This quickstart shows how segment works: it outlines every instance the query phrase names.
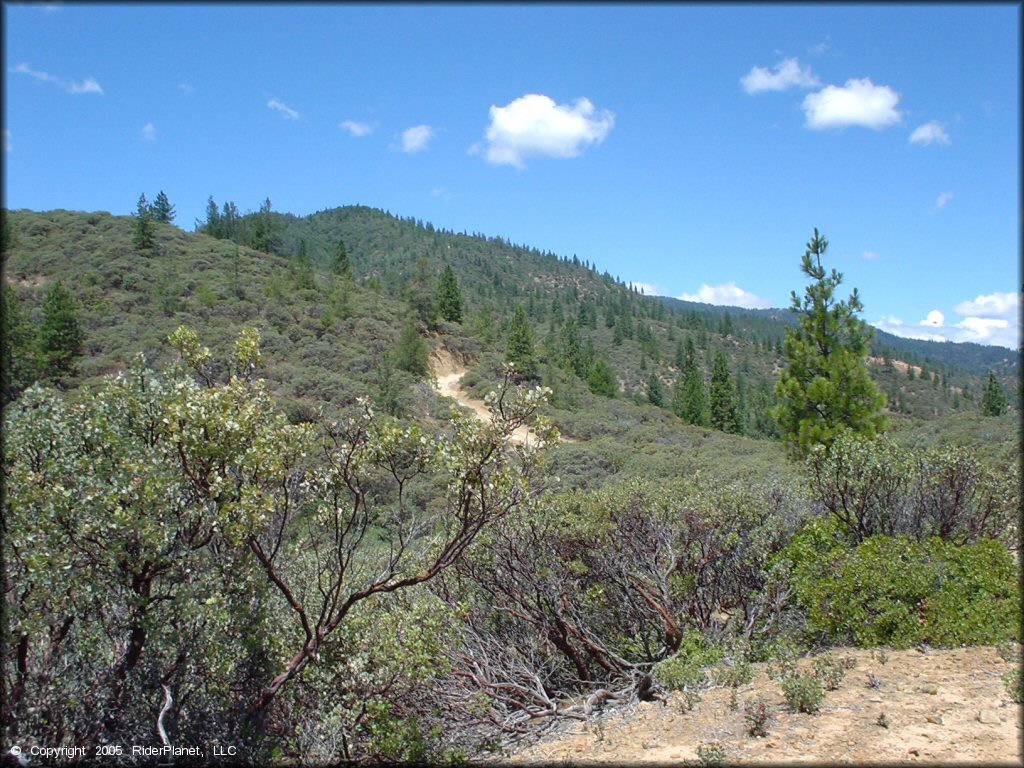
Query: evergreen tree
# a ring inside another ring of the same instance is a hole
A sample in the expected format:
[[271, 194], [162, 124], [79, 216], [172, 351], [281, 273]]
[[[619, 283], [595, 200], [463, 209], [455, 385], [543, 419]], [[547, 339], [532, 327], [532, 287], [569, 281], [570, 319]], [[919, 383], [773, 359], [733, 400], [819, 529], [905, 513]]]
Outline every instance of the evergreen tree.
[[440, 279], [437, 302], [438, 310], [442, 318], [450, 322], [462, 323], [463, 304], [461, 295], [455, 275], [450, 265], [446, 265]]
[[81, 348], [84, 338], [79, 324], [74, 299], [68, 290], [63, 287], [62, 282], [58, 280], [47, 293], [44, 300], [42, 322], [39, 329], [39, 348], [48, 377], [58, 379], [75, 371], [74, 359], [81, 355]]
[[720, 350], [715, 354], [710, 381], [710, 415], [711, 425], [715, 428], [725, 432], [736, 433], [740, 432], [737, 397], [727, 359], [724, 353]]
[[835, 292], [843, 277], [834, 269], [828, 274], [820, 262], [829, 244], [816, 230], [802, 259], [801, 270], [814, 281], [806, 287], [802, 301], [793, 291], [792, 310], [799, 315], [799, 325], [786, 329], [785, 350], [789, 365], [782, 371], [776, 390], [779, 402], [773, 414], [792, 454], [804, 457], [817, 443], [828, 447], [839, 432], [848, 429], [865, 436], [871, 436], [885, 429], [886, 420], [882, 412], [886, 399], [871, 379], [865, 361], [873, 331], [857, 315], [863, 308], [855, 287], [847, 301], [837, 301]]
[[204, 224], [200, 226], [197, 221], [197, 230], [202, 232], [212, 237], [218, 238], [221, 236], [220, 229], [220, 215], [218, 207], [213, 197], [209, 196], [206, 211], [206, 220]]
[[531, 378], [535, 375], [537, 362], [535, 356], [533, 333], [522, 306], [517, 306], [510, 327], [506, 342], [505, 361], [514, 365], [519, 376], [523, 378]]
[[429, 350], [425, 341], [420, 335], [415, 316], [410, 316], [401, 331], [395, 350], [395, 366], [415, 376], [420, 377], [426, 376], [429, 370], [428, 363]]
[[648, 377], [646, 386], [648, 402], [660, 408], [665, 408], [668, 404], [668, 397], [665, 387], [656, 371], [652, 371]]
[[988, 376], [988, 380], [984, 389], [981, 401], [981, 409], [983, 414], [987, 416], [998, 416], [1003, 414], [1008, 408], [1008, 400], [1003, 388], [991, 371]]
[[4, 404], [11, 401], [33, 382], [36, 372], [36, 359], [33, 347], [33, 335], [31, 326], [21, 309], [21, 302], [13, 286], [4, 284], [2, 292], [2, 333], [0, 333], [0, 370], [2, 398]]
[[619, 392], [617, 378], [611, 365], [605, 358], [599, 357], [594, 361], [587, 379], [587, 384], [592, 393], [611, 398], [615, 398]]
[[154, 243], [155, 221], [153, 208], [148, 203], [144, 192], [138, 200], [135, 216], [135, 228], [133, 240], [135, 246], [141, 250], [151, 249]]
[[175, 212], [174, 207], [169, 201], [165, 193], [161, 190], [156, 197], [152, 206], [153, 217], [156, 222], [163, 223], [172, 223], [175, 217]]
[[339, 239], [332, 255], [331, 267], [332, 271], [341, 276], [348, 276], [351, 270], [351, 265], [349, 256], [345, 245], [343, 241]]

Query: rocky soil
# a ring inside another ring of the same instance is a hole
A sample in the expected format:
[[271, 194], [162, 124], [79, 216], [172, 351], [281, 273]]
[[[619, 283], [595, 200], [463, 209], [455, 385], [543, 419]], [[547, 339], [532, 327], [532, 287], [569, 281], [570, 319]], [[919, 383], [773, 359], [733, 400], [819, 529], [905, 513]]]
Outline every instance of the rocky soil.
[[[715, 688], [705, 692], [699, 704], [689, 712], [683, 711], [681, 693], [670, 693], [663, 702], [642, 703], [628, 708], [609, 708], [585, 722], [565, 722], [541, 740], [506, 759], [518, 763], [663, 763], [698, 762], [697, 747], [714, 742], [720, 744], [729, 763], [927, 763], [1022, 764], [1022, 707], [1010, 701], [1001, 677], [1015, 666], [1001, 658], [992, 646], [957, 649], [919, 649], [879, 652], [859, 649], [837, 649], [832, 655], [853, 660], [838, 690], [826, 692], [820, 713], [812, 715], [789, 712], [778, 683], [770, 677], [768, 664], [757, 664], [753, 682], [737, 689], [737, 711], [730, 708], [731, 689]], [[767, 737], [757, 738], [747, 735], [743, 703], [760, 695], [768, 701], [773, 713]], [[869, 672], [881, 683], [879, 687], [867, 686]], [[799, 666], [810, 668], [812, 661], [806, 658]]]

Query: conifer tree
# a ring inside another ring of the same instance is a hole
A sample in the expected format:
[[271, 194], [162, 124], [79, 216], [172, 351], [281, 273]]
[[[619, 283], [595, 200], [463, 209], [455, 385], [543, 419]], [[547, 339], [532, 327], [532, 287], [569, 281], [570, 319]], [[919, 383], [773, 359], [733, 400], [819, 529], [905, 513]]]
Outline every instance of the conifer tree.
[[710, 422], [710, 417], [704, 380], [696, 359], [696, 353], [692, 339], [688, 338], [685, 344], [683, 367], [677, 381], [673, 399], [673, 411], [687, 423], [700, 426], [708, 426]]
[[175, 213], [174, 206], [170, 203], [168, 198], [165, 193], [161, 190], [156, 197], [152, 206], [152, 211], [154, 220], [159, 223], [172, 223], [175, 217]]
[[669, 404], [665, 387], [656, 371], [652, 371], [648, 377], [646, 385], [647, 397], [650, 403], [658, 407], [663, 408]]
[[439, 284], [437, 303], [438, 310], [442, 318], [449, 322], [462, 323], [463, 304], [461, 295], [455, 275], [450, 265], [446, 265], [442, 273]]
[[533, 333], [522, 306], [518, 306], [515, 311], [506, 342], [505, 361], [514, 365], [517, 372], [522, 378], [530, 378], [534, 376], [536, 371], [536, 362], [534, 346]]
[[136, 247], [143, 251], [152, 248], [154, 241], [155, 220], [153, 208], [149, 205], [144, 192], [138, 200], [135, 216], [135, 228], [133, 240]]
[[834, 269], [828, 274], [821, 262], [829, 243], [816, 229], [802, 259], [801, 270], [814, 281], [806, 287], [803, 299], [792, 293], [792, 309], [798, 316], [800, 324], [786, 330], [784, 347], [788, 365], [782, 372], [776, 388], [778, 403], [773, 414], [791, 453], [796, 456], [806, 456], [813, 446], [820, 444], [829, 447], [838, 433], [847, 429], [864, 436], [871, 436], [885, 429], [886, 420], [882, 412], [886, 399], [871, 379], [865, 361], [873, 331], [857, 315], [863, 308], [855, 287], [847, 301], [838, 301], [834, 293], [843, 276]]
[[2, 397], [3, 404], [9, 402], [33, 382], [36, 371], [36, 359], [33, 347], [34, 336], [31, 325], [22, 309], [20, 300], [13, 286], [4, 284], [2, 291], [2, 333], [0, 333], [0, 370]]
[[614, 399], [618, 393], [618, 380], [610, 364], [604, 357], [599, 357], [594, 361], [587, 379], [587, 384], [592, 393]]
[[428, 355], [429, 351], [425, 341], [420, 335], [415, 317], [410, 316], [401, 331], [395, 350], [395, 366], [417, 377], [426, 376], [429, 370], [428, 365]]
[[720, 350], [715, 353], [710, 382], [710, 413], [711, 425], [718, 430], [737, 434], [740, 430], [736, 392], [725, 354]]
[[1008, 402], [1007, 397], [1003, 388], [991, 371], [988, 376], [988, 380], [984, 389], [981, 401], [981, 409], [983, 414], [987, 416], [998, 416], [1003, 414], [1008, 408]]
[[331, 269], [337, 274], [343, 276], [347, 276], [351, 270], [351, 265], [349, 256], [345, 245], [343, 241], [339, 239], [332, 255]]
[[48, 376], [58, 379], [74, 372], [74, 361], [81, 353], [81, 347], [84, 339], [78, 319], [74, 299], [59, 279], [46, 295], [43, 304], [43, 314], [39, 332], [39, 348]]

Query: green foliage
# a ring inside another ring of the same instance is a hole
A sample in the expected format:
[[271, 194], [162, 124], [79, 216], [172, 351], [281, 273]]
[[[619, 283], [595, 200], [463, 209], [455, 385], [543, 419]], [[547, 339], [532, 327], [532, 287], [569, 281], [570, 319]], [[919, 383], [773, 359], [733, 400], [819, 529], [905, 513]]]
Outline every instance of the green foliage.
[[153, 247], [155, 240], [155, 216], [153, 207], [148, 204], [145, 194], [143, 192], [138, 201], [135, 215], [134, 245], [141, 250], [148, 250]]
[[782, 679], [780, 683], [784, 697], [791, 712], [800, 712], [810, 714], [815, 714], [820, 711], [820, 707], [824, 697], [824, 692], [821, 682], [814, 676], [799, 674], [795, 674]]
[[781, 375], [775, 391], [780, 401], [773, 414], [793, 455], [805, 456], [814, 445], [830, 446], [838, 433], [848, 429], [868, 437], [885, 429], [886, 420], [881, 412], [886, 400], [870, 377], [865, 362], [873, 330], [855, 315], [863, 308], [855, 288], [847, 301], [837, 301], [835, 291], [842, 281], [842, 275], [834, 270], [827, 274], [821, 262], [829, 243], [815, 231], [802, 260], [801, 270], [814, 281], [806, 289], [802, 301], [793, 291], [792, 310], [798, 315], [799, 325], [786, 329], [785, 348], [788, 364]]
[[982, 413], [986, 416], [998, 416], [1004, 413], [1008, 407], [1008, 401], [1005, 392], [993, 373], [989, 372], [988, 379], [982, 395], [981, 406]]
[[173, 223], [176, 214], [173, 206], [164, 192], [161, 190], [157, 195], [151, 209], [153, 220], [158, 223]]
[[676, 384], [672, 405], [673, 411], [687, 423], [699, 426], [710, 426], [710, 414], [704, 380], [696, 359], [696, 354], [692, 339], [687, 338], [685, 345], [685, 350], [682, 370]]
[[463, 304], [461, 295], [455, 275], [450, 265], [446, 264], [441, 276], [438, 289], [437, 304], [438, 311], [442, 318], [450, 322], [462, 323], [463, 314]]
[[703, 743], [698, 746], [696, 752], [699, 761], [702, 766], [722, 766], [726, 765], [727, 759], [727, 754], [724, 746], [717, 742]]
[[847, 668], [843, 661], [834, 657], [830, 654], [825, 654], [816, 658], [813, 664], [813, 669], [814, 675], [821, 683], [825, 690], [833, 691], [838, 689], [845, 675]]
[[768, 725], [772, 718], [772, 712], [770, 704], [762, 696], [744, 703], [744, 718], [748, 735], [755, 737], [768, 737]]
[[533, 332], [522, 306], [517, 306], [512, 321], [505, 344], [505, 362], [514, 365], [518, 375], [527, 380], [535, 375], [537, 363], [534, 349]]
[[904, 648], [921, 642], [934, 645], [989, 644], [1019, 636], [1020, 593], [1014, 561], [1003, 545], [990, 539], [962, 545], [935, 538], [919, 542], [904, 536], [875, 535], [852, 547], [838, 535], [838, 524], [817, 522], [796, 535], [781, 557], [793, 562], [792, 581], [798, 603], [805, 609], [812, 629], [839, 641], [850, 640], [863, 647], [882, 645]]
[[599, 357], [595, 361], [587, 378], [587, 384], [591, 392], [597, 395], [610, 398], [615, 398], [619, 391], [618, 380], [609, 362], [604, 357]]
[[1024, 673], [1019, 667], [1003, 675], [1004, 686], [1007, 694], [1014, 703], [1020, 704], [1024, 703]]
[[428, 360], [429, 350], [426, 342], [420, 334], [415, 318], [410, 317], [403, 327], [395, 348], [395, 366], [417, 377], [425, 377], [429, 372]]
[[727, 432], [738, 433], [740, 429], [736, 391], [725, 353], [719, 350], [715, 355], [710, 380], [710, 422], [712, 427]]
[[340, 238], [336, 244], [332, 253], [330, 265], [332, 271], [336, 274], [343, 277], [349, 276], [352, 267], [349, 255], [344, 242]]
[[6, 404], [15, 398], [36, 379], [37, 372], [37, 362], [33, 330], [25, 316], [21, 301], [16, 290], [12, 286], [5, 284], [2, 290], [2, 333], [0, 333], [0, 367], [2, 402]]
[[78, 318], [77, 306], [71, 294], [58, 279], [47, 293], [43, 303], [43, 316], [39, 331], [39, 348], [46, 376], [58, 380], [73, 373], [75, 369], [75, 360], [81, 355], [84, 336]]
[[660, 408], [664, 408], [669, 405], [668, 394], [666, 389], [656, 371], [650, 374], [647, 380], [646, 388], [648, 401], [653, 405]]

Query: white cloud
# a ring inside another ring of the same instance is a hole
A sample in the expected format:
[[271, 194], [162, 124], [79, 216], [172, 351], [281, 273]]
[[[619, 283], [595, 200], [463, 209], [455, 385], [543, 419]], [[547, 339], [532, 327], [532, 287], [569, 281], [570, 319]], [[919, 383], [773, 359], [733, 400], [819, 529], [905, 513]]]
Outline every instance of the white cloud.
[[905, 324], [897, 317], [887, 316], [874, 325], [900, 337], [941, 341], [964, 342], [1001, 346], [1016, 350], [1020, 343], [1019, 295], [1010, 293], [995, 292], [991, 294], [979, 296], [972, 301], [964, 301], [954, 306], [954, 312], [962, 318], [951, 325], [945, 325], [945, 315], [940, 310], [931, 310], [919, 324]]
[[895, 108], [899, 101], [899, 94], [887, 86], [875, 86], [869, 78], [859, 79], [848, 79], [844, 87], [829, 85], [820, 91], [806, 95], [803, 104], [807, 127], [814, 130], [852, 126], [862, 126], [878, 130], [900, 122], [902, 114]]
[[[507, 164], [522, 169], [525, 165], [525, 160], [531, 157], [569, 158], [578, 156], [587, 145], [600, 144], [614, 125], [614, 114], [606, 109], [598, 111], [587, 98], [579, 98], [572, 105], [555, 103], [549, 96], [537, 94], [527, 94], [502, 107], [494, 105], [490, 106], [490, 122], [485, 135], [487, 146], [483, 156], [492, 164]], [[474, 145], [469, 151], [476, 153], [481, 151], [480, 145]]]
[[4, 148], [5, 152], [11, 152], [13, 147], [12, 144], [11, 131], [8, 129], [4, 129]]
[[442, 187], [438, 187], [431, 190], [431, 196], [442, 199], [446, 202], [450, 201], [452, 197], [451, 193]]
[[400, 139], [401, 141], [399, 148], [402, 152], [412, 153], [424, 150], [429, 142], [436, 135], [434, 130], [431, 126], [424, 124], [411, 127], [402, 132]]
[[768, 308], [772, 305], [769, 300], [759, 297], [738, 287], [731, 282], [717, 286], [702, 285], [696, 294], [682, 294], [678, 298], [682, 300], [724, 306], [732, 306], [746, 308]]
[[947, 191], [940, 194], [937, 198], [935, 204], [935, 210], [941, 210], [953, 199], [954, 195], [952, 191]]
[[1019, 295], [1012, 293], [995, 292], [987, 295], [979, 295], [972, 301], [965, 301], [958, 304], [953, 308], [956, 313], [965, 316], [974, 316], [982, 318], [994, 318], [1011, 319], [1017, 316], [1019, 304]]
[[153, 141], [156, 137], [156, 131], [155, 126], [152, 122], [148, 122], [142, 127], [141, 132], [143, 139], [147, 141]]
[[944, 125], [936, 121], [931, 121], [917, 127], [912, 133], [908, 140], [911, 143], [915, 143], [927, 146], [933, 143], [943, 144], [947, 145], [951, 143], [951, 139], [945, 129]]
[[96, 93], [100, 95], [104, 95], [103, 89], [93, 77], [87, 77], [82, 82], [68, 81], [43, 71], [33, 70], [25, 62], [14, 67], [11, 71], [18, 74], [24, 74], [41, 81], [51, 83], [71, 94], [88, 93]]
[[773, 72], [766, 68], [754, 66], [740, 81], [745, 91], [751, 95], [766, 91], [782, 91], [791, 87], [810, 88], [818, 86], [820, 82], [817, 76], [812, 73], [809, 66], [801, 66], [797, 58], [787, 58], [776, 64]]
[[359, 138], [370, 134], [374, 130], [371, 125], [364, 123], [350, 120], [346, 120], [339, 123], [339, 127], [348, 132], [351, 136]]
[[872, 251], [864, 251], [862, 255], [864, 259], [873, 260], [877, 260], [879, 257], [879, 253]]
[[272, 98], [267, 102], [266, 106], [279, 112], [284, 118], [295, 120], [300, 118], [301, 116], [299, 112], [289, 107], [283, 102], [276, 98]]
[[638, 291], [642, 291], [645, 296], [662, 296], [668, 293], [658, 286], [649, 283], [633, 281], [628, 285]]

